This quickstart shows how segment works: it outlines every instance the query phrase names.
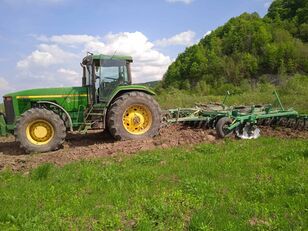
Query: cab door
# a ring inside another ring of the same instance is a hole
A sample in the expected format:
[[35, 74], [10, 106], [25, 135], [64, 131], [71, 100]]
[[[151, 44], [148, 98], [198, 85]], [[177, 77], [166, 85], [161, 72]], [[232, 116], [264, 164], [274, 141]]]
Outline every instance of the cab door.
[[112, 93], [115, 89], [118, 86], [123, 85], [127, 85], [128, 83], [127, 72], [126, 62], [125, 61], [113, 60], [104, 60], [99, 68], [97, 68], [97, 74], [99, 81], [99, 86], [98, 90], [99, 102], [108, 102], [110, 98]]

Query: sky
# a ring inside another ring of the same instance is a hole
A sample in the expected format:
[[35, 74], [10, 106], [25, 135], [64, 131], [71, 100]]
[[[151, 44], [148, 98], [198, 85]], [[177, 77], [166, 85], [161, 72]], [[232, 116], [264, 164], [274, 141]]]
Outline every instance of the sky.
[[256, 12], [264, 16], [272, 0], [132, 0], [128, 1], [122, 0], [0, 0], [0, 97], [7, 93], [25, 89], [49, 87], [76, 86], [81, 86], [81, 71], [80, 62], [87, 52], [108, 54], [127, 55], [133, 56], [132, 74], [134, 83], [152, 81], [161, 79], [169, 66], [179, 53], [183, 52], [187, 46], [193, 45], [216, 28], [224, 24], [232, 17], [238, 16], [245, 12]]

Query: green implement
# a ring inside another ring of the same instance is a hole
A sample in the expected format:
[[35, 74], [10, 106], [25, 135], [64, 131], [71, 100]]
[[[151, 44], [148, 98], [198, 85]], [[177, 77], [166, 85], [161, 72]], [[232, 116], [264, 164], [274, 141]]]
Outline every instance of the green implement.
[[[208, 128], [215, 128], [218, 136], [222, 138], [229, 136], [234, 133], [240, 138], [245, 139], [250, 139], [259, 137], [260, 133], [260, 129], [256, 125], [281, 126], [286, 126], [295, 129], [301, 129], [306, 130], [308, 127], [308, 115], [301, 115], [296, 111], [292, 109], [286, 109], [284, 108], [277, 92], [274, 92], [275, 100], [273, 104], [263, 105], [241, 106], [237, 106], [229, 107], [225, 105], [227, 95], [222, 103], [210, 104], [200, 104], [193, 108], [181, 108], [168, 110], [166, 121], [169, 123], [183, 123], [195, 126], [201, 128], [201, 127]], [[273, 107], [273, 105], [278, 105], [278, 107]]]

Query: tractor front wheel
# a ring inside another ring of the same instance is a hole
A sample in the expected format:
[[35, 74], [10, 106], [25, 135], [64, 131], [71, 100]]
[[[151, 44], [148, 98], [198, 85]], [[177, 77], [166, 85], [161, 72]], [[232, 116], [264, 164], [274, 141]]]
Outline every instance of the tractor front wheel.
[[66, 135], [66, 128], [63, 120], [57, 114], [52, 111], [45, 109], [37, 108], [33, 108], [23, 113], [17, 121], [16, 123], [15, 134], [16, 140], [25, 151], [29, 153], [32, 152], [45, 152], [57, 150], [63, 143], [65, 139]]
[[107, 125], [110, 132], [115, 139], [120, 140], [137, 139], [141, 139], [154, 136], [158, 134], [161, 126], [161, 110], [157, 102], [149, 95], [142, 92], [128, 92], [118, 97], [112, 104], [108, 111], [107, 120]]

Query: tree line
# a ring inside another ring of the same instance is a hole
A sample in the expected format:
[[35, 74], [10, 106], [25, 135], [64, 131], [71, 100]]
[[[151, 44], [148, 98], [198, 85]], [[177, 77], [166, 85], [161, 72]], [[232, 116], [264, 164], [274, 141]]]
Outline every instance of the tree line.
[[227, 84], [239, 87], [244, 85], [248, 85], [252, 87], [261, 82], [269, 82], [278, 84], [282, 81], [284, 76], [291, 76], [297, 73], [306, 75], [308, 71], [308, 0], [276, 0], [271, 5], [266, 16], [262, 18], [256, 13], [245, 13], [237, 17], [231, 19], [224, 25], [211, 32], [211, 34], [204, 37], [196, 44], [190, 47], [186, 48], [185, 52], [179, 54], [177, 58], [168, 68], [159, 87], [162, 88], [174, 88], [186, 90], [217, 88]]

